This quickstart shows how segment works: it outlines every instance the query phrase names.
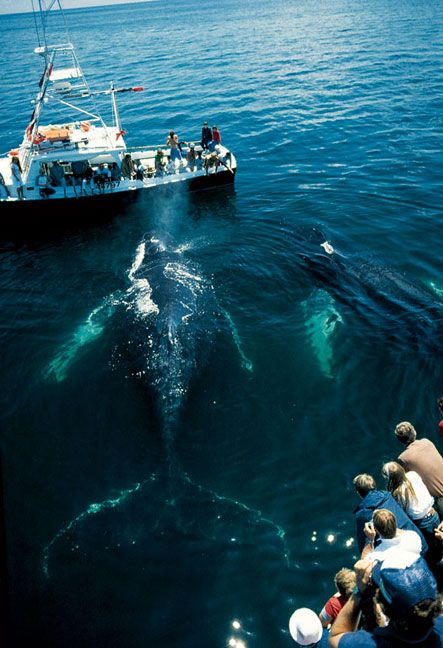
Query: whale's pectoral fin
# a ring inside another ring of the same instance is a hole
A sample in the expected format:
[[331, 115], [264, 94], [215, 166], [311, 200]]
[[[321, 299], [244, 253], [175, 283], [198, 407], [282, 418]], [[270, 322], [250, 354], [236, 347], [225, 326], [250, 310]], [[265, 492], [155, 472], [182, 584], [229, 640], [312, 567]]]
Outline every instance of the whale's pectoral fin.
[[443, 287], [439, 285], [435, 282], [431, 280], [428, 282], [431, 289], [440, 299], [443, 298]]
[[45, 369], [43, 373], [45, 379], [60, 382], [66, 378], [68, 370], [75, 360], [82, 348], [89, 344], [96, 339], [102, 334], [106, 322], [113, 313], [118, 303], [117, 297], [113, 294], [104, 299], [100, 305], [90, 313], [86, 320], [79, 326], [72, 336], [69, 341], [62, 346], [57, 354]]
[[320, 289], [314, 291], [305, 301], [301, 302], [301, 306], [304, 313], [305, 325], [310, 343], [314, 352], [322, 373], [329, 378], [333, 378], [332, 364], [333, 366], [333, 354], [332, 337], [338, 326], [343, 323], [341, 316], [335, 307], [335, 303], [331, 296], [325, 291]]
[[232, 318], [229, 312], [222, 308], [221, 307], [221, 311], [225, 318], [228, 323], [235, 345], [239, 353], [241, 359], [242, 367], [251, 373], [253, 370], [253, 365], [252, 361], [248, 359], [243, 350], [241, 340], [238, 331]]

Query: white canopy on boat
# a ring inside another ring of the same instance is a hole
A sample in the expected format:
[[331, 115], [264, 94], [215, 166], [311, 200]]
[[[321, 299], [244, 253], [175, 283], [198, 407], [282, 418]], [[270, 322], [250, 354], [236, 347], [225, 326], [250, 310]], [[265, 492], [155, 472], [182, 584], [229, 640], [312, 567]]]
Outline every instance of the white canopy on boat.
[[49, 79], [52, 82], [68, 79], [73, 79], [82, 77], [81, 70], [77, 67], [70, 67], [72, 68], [67, 68], [55, 70], [52, 70]]

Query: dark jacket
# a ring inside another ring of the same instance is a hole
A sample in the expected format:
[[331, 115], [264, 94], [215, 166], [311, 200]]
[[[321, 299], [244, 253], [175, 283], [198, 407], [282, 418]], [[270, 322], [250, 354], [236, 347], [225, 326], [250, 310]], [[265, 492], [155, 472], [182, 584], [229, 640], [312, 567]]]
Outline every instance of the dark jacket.
[[361, 501], [354, 511], [356, 526], [356, 538], [360, 553], [365, 545], [366, 537], [364, 533], [364, 525], [372, 519], [372, 515], [375, 509], [386, 509], [392, 512], [396, 518], [398, 529], [411, 530], [419, 534], [422, 542], [422, 550], [421, 554], [424, 555], [428, 551], [428, 546], [421, 532], [407, 515], [389, 492], [378, 490], [372, 490]]
[[201, 145], [204, 146], [213, 140], [212, 131], [208, 126], [202, 128], [201, 139]]

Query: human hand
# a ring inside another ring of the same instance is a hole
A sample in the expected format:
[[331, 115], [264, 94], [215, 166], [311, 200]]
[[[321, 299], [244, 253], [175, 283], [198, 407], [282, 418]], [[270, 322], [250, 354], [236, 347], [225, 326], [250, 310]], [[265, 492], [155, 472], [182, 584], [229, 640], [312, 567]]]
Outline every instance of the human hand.
[[364, 528], [364, 533], [367, 538], [371, 541], [375, 540], [376, 535], [376, 531], [375, 530], [372, 522], [366, 522]]
[[367, 558], [357, 561], [353, 567], [357, 577], [357, 586], [360, 593], [363, 593], [372, 582], [371, 577], [373, 568], [376, 562]]
[[441, 522], [434, 530], [434, 534], [438, 539], [443, 540], [443, 522]]

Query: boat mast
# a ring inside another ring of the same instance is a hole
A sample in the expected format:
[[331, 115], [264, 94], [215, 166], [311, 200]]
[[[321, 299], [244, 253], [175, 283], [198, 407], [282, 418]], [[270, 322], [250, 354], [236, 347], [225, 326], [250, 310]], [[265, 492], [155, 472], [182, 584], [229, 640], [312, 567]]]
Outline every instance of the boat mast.
[[[60, 0], [38, 0], [38, 18], [34, 6], [34, 0], [32, 1], [38, 43], [39, 45], [34, 51], [45, 59], [45, 68], [39, 83], [39, 90], [34, 101], [34, 107], [29, 124], [26, 129], [22, 147], [26, 150], [22, 160], [23, 170], [26, 175], [34, 147], [38, 142], [38, 129], [43, 106], [50, 100], [81, 113], [94, 120], [99, 121], [105, 132], [110, 147], [114, 146], [110, 133], [94, 102], [94, 94], [101, 94], [91, 92], [76, 55], [74, 46], [71, 42], [64, 12]], [[48, 42], [48, 22], [50, 13], [55, 13], [62, 17], [64, 30], [68, 38], [68, 42], [53, 45]], [[68, 98], [72, 99], [76, 98], [81, 99], [90, 98], [93, 103], [93, 112], [87, 111], [67, 101]]]

